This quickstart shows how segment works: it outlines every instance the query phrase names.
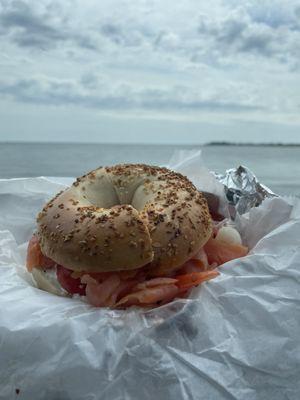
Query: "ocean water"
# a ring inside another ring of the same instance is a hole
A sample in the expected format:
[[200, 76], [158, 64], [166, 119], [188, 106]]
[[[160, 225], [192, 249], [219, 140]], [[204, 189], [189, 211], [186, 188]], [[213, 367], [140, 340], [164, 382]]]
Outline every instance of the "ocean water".
[[268, 186], [276, 193], [300, 196], [300, 147], [294, 146], [232, 146], [228, 145], [186, 146], [162, 145], [139, 145], [91, 144], [70, 144], [12, 143], [0, 143], [0, 178], [5, 178], [43, 176], [78, 176], [101, 165], [108, 165], [127, 162], [139, 162], [157, 165], [166, 164], [176, 149], [202, 149], [203, 159], [209, 169], [221, 173], [227, 169], [241, 164], [247, 166], [254, 172], [261, 182]]

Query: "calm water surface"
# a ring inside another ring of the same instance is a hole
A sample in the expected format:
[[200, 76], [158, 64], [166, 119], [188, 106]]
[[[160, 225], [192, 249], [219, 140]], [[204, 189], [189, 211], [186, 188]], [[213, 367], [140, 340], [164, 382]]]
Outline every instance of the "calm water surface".
[[[167, 163], [175, 150], [180, 148], [191, 149], [202, 148], [193, 146], [137, 145], [84, 144], [67, 144], [12, 143], [8, 144], [0, 144], [0, 178], [42, 176], [79, 176], [86, 172], [99, 166], [127, 162], [140, 162], [159, 165]], [[248, 146], [202, 146], [204, 162], [209, 168], [217, 172], [223, 172], [227, 169], [242, 164], [249, 167], [258, 177], [260, 181], [270, 187], [275, 193], [300, 195], [300, 147]]]

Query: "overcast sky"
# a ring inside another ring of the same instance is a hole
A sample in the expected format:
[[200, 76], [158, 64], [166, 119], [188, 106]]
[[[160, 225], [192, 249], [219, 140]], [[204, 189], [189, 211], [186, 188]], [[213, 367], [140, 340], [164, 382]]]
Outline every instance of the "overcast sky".
[[165, 0], [106, 0], [22, 1], [0, 0], [0, 140], [45, 141], [98, 141], [199, 143], [212, 140], [300, 142], [300, 1], [288, 0], [238, 0], [210, 1], [188, 0], [183, 1]]

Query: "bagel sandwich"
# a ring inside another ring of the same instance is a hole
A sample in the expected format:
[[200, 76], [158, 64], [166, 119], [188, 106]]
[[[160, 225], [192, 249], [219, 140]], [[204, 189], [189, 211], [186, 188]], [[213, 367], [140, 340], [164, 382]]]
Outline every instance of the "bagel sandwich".
[[125, 308], [129, 306], [153, 307], [167, 303], [177, 297], [187, 296], [191, 288], [218, 275], [217, 271], [211, 267], [204, 248], [213, 238], [213, 224], [206, 199], [186, 177], [169, 169], [141, 164], [121, 164], [110, 167], [100, 167], [77, 179], [70, 187], [59, 193], [44, 206], [37, 216], [37, 228], [28, 245], [27, 258], [27, 267], [39, 288], [58, 295], [71, 296], [75, 295], [86, 296], [88, 302], [95, 306]]

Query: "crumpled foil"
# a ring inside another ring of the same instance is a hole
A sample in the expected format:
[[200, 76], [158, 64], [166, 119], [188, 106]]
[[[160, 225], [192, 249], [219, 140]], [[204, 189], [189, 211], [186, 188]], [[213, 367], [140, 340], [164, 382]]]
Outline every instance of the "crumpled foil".
[[260, 205], [264, 199], [278, 196], [270, 190], [268, 187], [260, 183], [252, 171], [247, 167], [240, 165], [239, 167], [226, 170], [225, 174], [219, 174], [215, 173], [215, 176], [224, 186], [225, 195], [228, 202], [228, 209], [230, 216], [234, 219], [237, 213], [241, 215], [247, 212], [252, 208]]

